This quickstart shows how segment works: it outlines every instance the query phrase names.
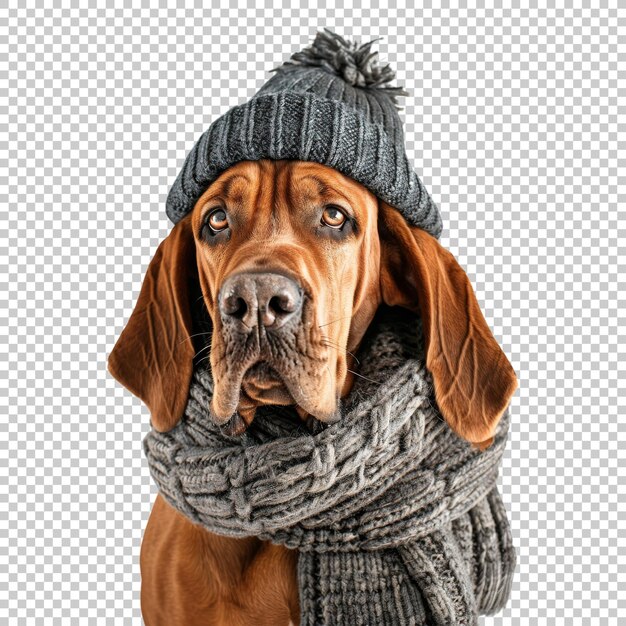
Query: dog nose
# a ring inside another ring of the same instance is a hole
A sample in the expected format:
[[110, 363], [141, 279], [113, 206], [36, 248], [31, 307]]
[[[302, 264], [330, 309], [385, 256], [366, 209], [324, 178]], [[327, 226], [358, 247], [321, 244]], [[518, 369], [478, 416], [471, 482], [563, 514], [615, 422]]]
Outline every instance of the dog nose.
[[300, 313], [303, 298], [300, 286], [293, 280], [279, 273], [242, 273], [230, 277], [225, 281], [220, 292], [219, 307], [221, 318], [224, 323], [235, 323], [239, 322], [250, 328], [255, 327], [258, 322], [268, 329], [278, 329]]

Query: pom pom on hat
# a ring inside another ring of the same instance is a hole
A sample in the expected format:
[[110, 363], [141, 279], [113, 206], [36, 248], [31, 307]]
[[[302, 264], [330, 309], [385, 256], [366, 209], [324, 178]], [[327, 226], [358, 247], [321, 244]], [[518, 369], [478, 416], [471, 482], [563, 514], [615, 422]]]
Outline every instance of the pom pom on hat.
[[340, 77], [352, 86], [370, 89], [378, 88], [384, 91], [397, 105], [396, 96], [409, 96], [407, 91], [398, 86], [393, 87], [385, 84], [395, 80], [395, 73], [389, 64], [381, 67], [378, 63], [378, 51], [370, 52], [371, 47], [380, 37], [360, 45], [355, 41], [350, 42], [325, 27], [323, 32], [318, 32], [312, 45], [293, 54], [288, 61], [269, 72], [288, 71], [293, 67], [311, 66], [320, 67]]

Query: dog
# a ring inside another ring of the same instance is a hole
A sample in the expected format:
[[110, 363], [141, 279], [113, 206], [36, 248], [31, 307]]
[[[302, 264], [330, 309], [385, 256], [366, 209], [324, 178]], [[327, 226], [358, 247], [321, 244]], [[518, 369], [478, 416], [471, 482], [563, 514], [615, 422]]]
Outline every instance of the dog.
[[[518, 385], [514, 370], [489, 329], [465, 271], [432, 234], [408, 224], [400, 213], [353, 179], [328, 166], [309, 161], [263, 159], [239, 162], [224, 171], [199, 198], [192, 212], [175, 225], [149, 264], [136, 305], [108, 360], [110, 373], [149, 406], [153, 428], [165, 432], [177, 424], [185, 408], [195, 355], [190, 303], [198, 292], [213, 324], [209, 359], [215, 386], [210, 416], [233, 436], [245, 432], [260, 405], [294, 405], [301, 420], [337, 421], [337, 399], [349, 394], [355, 375], [355, 354], [379, 306], [402, 306], [421, 315], [427, 367], [432, 374], [437, 405], [451, 429], [481, 450], [490, 445], [496, 426]], [[141, 609], [146, 625], [237, 625], [276, 626], [300, 623], [295, 551], [251, 537], [243, 539], [214, 535], [189, 520], [157, 495], [141, 545]]]

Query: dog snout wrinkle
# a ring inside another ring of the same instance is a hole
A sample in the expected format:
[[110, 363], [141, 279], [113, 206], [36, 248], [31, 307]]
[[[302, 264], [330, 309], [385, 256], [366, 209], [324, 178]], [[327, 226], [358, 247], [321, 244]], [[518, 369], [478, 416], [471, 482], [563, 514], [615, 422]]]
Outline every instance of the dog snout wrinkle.
[[299, 285], [289, 277], [276, 273], [242, 273], [230, 277], [225, 281], [220, 292], [219, 305], [220, 315], [224, 324], [238, 327], [242, 325], [250, 330], [258, 325], [270, 330], [278, 329], [282, 327], [288, 322], [296, 320], [301, 313], [303, 298], [303, 292]]

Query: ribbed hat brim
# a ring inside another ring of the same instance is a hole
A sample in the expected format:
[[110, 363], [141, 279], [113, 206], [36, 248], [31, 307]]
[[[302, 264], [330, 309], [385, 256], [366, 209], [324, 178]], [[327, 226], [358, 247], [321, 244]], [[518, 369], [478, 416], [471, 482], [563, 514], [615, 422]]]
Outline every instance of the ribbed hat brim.
[[315, 93], [286, 92], [257, 95], [247, 102], [232, 108], [212, 123], [189, 153], [180, 172], [169, 193], [166, 204], [167, 215], [175, 224], [191, 211], [202, 194], [221, 173], [236, 163], [244, 160], [281, 159], [314, 161], [331, 167], [362, 184], [381, 199], [399, 210], [410, 224], [421, 228], [438, 238], [443, 227], [438, 209], [408, 161], [404, 152], [398, 153], [382, 125], [370, 122], [362, 113], [340, 101], [319, 97]]

